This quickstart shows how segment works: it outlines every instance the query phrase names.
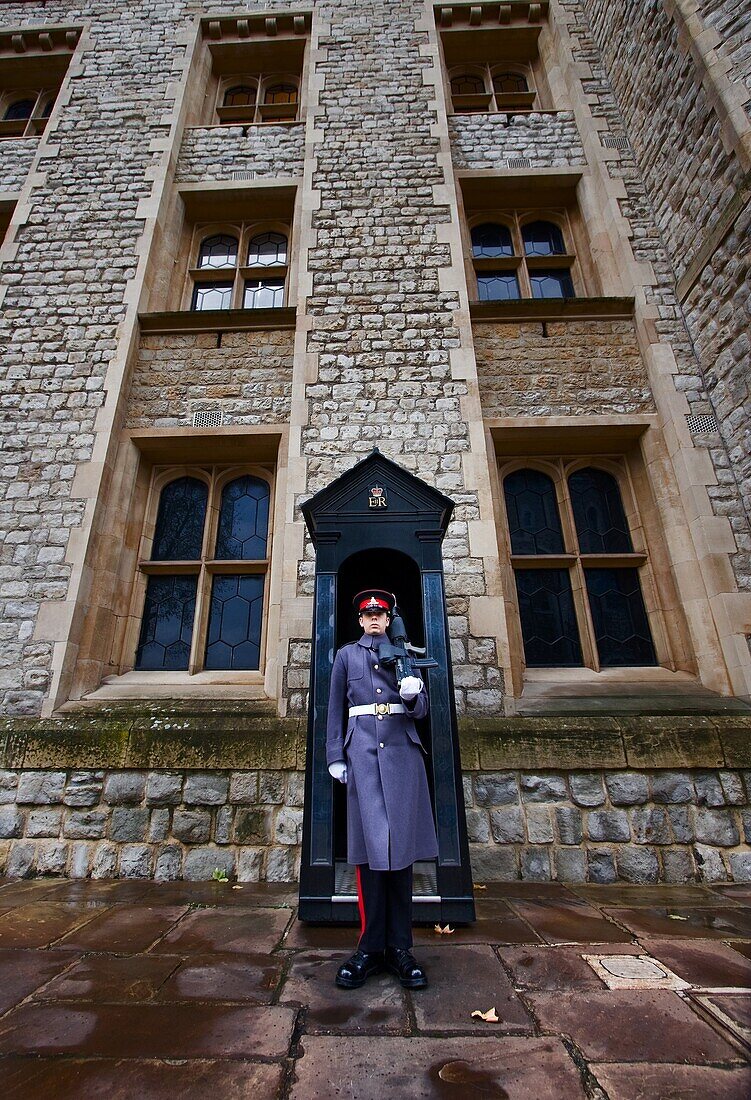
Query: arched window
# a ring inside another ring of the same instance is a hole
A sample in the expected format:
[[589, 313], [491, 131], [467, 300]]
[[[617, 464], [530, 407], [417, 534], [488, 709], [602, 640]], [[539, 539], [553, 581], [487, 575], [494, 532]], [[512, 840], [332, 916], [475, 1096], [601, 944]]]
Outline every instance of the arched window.
[[473, 227], [471, 231], [472, 253], [476, 275], [479, 301], [492, 301], [518, 299], [520, 295], [519, 283], [516, 271], [518, 260], [512, 262], [510, 268], [499, 268], [499, 261], [513, 257], [514, 252], [511, 232], [507, 226], [498, 223], [486, 222]]
[[295, 122], [298, 116], [299, 102], [299, 86], [296, 74], [268, 73], [254, 72], [251, 78], [239, 76], [220, 91], [216, 109], [221, 122], [228, 125], [242, 123], [274, 123], [279, 124]]
[[249, 242], [247, 266], [252, 267], [265, 267], [286, 266], [288, 241], [286, 235], [276, 232], [266, 232], [252, 237]]
[[490, 258], [496, 258], [502, 256], [513, 256], [514, 252], [512, 239], [510, 230], [504, 225], [496, 223], [483, 223], [473, 227], [471, 231], [473, 257]]
[[532, 294], [533, 298], [544, 298], [553, 299], [574, 297], [575, 293], [569, 267], [537, 263], [540, 258], [557, 257], [564, 257], [571, 263], [567, 254], [562, 229], [551, 221], [537, 220], [522, 225], [522, 236]]
[[528, 84], [526, 79], [523, 75], [512, 72], [501, 72], [493, 74], [493, 88], [496, 93], [507, 94], [524, 93], [528, 92]]
[[[554, 484], [550, 477], [536, 469], [520, 469], [509, 474], [504, 480], [504, 489], [526, 663], [529, 667], [578, 666], [582, 664], [582, 655], [569, 571], [557, 563], [554, 568], [545, 557], [564, 554], [564, 543]], [[530, 562], [520, 562], [521, 557], [537, 559]]]
[[562, 232], [559, 226], [549, 221], [537, 220], [523, 225], [522, 232], [525, 254], [529, 256], [548, 256], [560, 254], [565, 254], [566, 250]]
[[458, 96], [467, 95], [481, 95], [486, 92], [486, 88], [484, 79], [478, 75], [466, 74], [461, 74], [451, 78], [451, 89], [453, 94]]
[[536, 93], [531, 89], [529, 81], [523, 72], [507, 69], [502, 65], [485, 64], [466, 71], [457, 71], [450, 75], [449, 81], [453, 111], [457, 113], [482, 112], [526, 113], [533, 109]]
[[291, 104], [296, 104], [298, 97], [298, 90], [295, 85], [286, 83], [281, 83], [267, 86], [264, 97], [264, 103], [268, 105]]
[[[471, 228], [471, 255], [476, 277], [478, 301], [499, 301], [523, 298], [570, 298], [576, 295], [571, 271], [576, 258], [567, 251], [563, 230], [557, 222], [541, 219], [525, 220], [525, 214], [514, 210], [498, 211], [503, 221], [485, 220]], [[556, 212], [562, 222], [567, 225], [566, 211]]]
[[30, 137], [40, 135], [45, 129], [56, 98], [56, 92], [49, 87], [38, 90], [12, 93], [5, 98], [4, 106], [0, 110], [0, 137], [5, 136], [9, 137], [20, 136]]
[[[149, 560], [140, 565], [145, 578], [145, 596], [135, 666], [143, 670], [252, 670], [260, 668], [263, 607], [269, 548], [270, 485], [264, 478], [244, 473], [227, 481], [224, 472], [215, 468], [207, 482], [193, 476], [176, 477], [161, 488]], [[212, 537], [210, 517], [216, 515], [216, 528]]]
[[[637, 568], [609, 563], [605, 555], [620, 556], [634, 551], [617, 481], [609, 472], [593, 467], [587, 467], [570, 474], [568, 482], [573, 514], [594, 630], [601, 666], [607, 667], [657, 664]], [[586, 560], [586, 555], [599, 555], [597, 566]]]
[[212, 236], [205, 238], [200, 247], [197, 266], [200, 269], [213, 268], [217, 269], [226, 268], [233, 268], [237, 265], [238, 251], [238, 238], [224, 234], [217, 234]]
[[242, 107], [255, 106], [256, 100], [256, 87], [248, 85], [238, 85], [227, 89], [224, 95], [223, 104], [226, 107]]
[[589, 665], [596, 668], [655, 665], [657, 661], [638, 571], [647, 564], [646, 554], [635, 552], [617, 478], [607, 470], [592, 466], [579, 467], [567, 474], [567, 463], [560, 459], [551, 462], [555, 477], [534, 468], [514, 469], [503, 478], [504, 498], [526, 664], [531, 667]]
[[17, 100], [10, 104], [4, 115], [4, 121], [10, 121], [25, 120], [30, 119], [37, 101], [35, 96], [34, 98], [26, 98]]
[[[195, 262], [191, 272], [193, 287], [190, 309], [197, 311], [210, 310], [278, 308], [285, 304], [285, 293], [288, 270], [288, 235], [277, 230], [254, 232], [252, 227], [245, 225], [239, 228], [239, 235], [221, 232], [199, 238]], [[252, 277], [252, 272], [263, 269], [263, 276]], [[246, 257], [245, 266], [239, 266], [238, 261], [242, 255]]]
[[490, 108], [491, 97], [486, 80], [487, 76], [487, 70], [483, 73], [460, 72], [451, 77], [450, 83], [453, 112], [460, 113], [484, 112]]
[[246, 280], [243, 304], [245, 308], [277, 308], [284, 305], [284, 292], [287, 273], [288, 241], [286, 235], [276, 232], [266, 232], [252, 237], [249, 243], [247, 267], [252, 268], [264, 268], [266, 272], [264, 277]]

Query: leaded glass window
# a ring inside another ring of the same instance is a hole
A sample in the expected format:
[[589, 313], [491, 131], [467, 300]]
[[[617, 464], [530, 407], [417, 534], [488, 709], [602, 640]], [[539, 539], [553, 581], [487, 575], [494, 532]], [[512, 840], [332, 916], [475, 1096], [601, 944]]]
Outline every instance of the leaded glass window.
[[266, 267], [287, 266], [287, 251], [288, 241], [285, 235], [275, 232], [260, 233], [251, 238], [249, 245], [247, 265], [251, 267]]
[[497, 223], [483, 223], [473, 227], [471, 231], [472, 251], [475, 258], [494, 258], [504, 256], [513, 256], [514, 252], [511, 232], [507, 226]]
[[478, 301], [490, 301], [515, 300], [520, 298], [518, 278], [514, 272], [487, 271], [477, 275]]
[[[498, 211], [498, 220], [480, 220], [470, 227], [471, 257], [475, 271], [478, 301], [498, 301], [522, 299], [567, 299], [577, 296], [572, 272], [576, 256], [567, 252], [563, 229], [556, 222], [539, 219], [525, 223], [523, 213], [515, 210]], [[563, 224], [568, 225], [566, 211], [555, 212]]]
[[547, 256], [566, 253], [562, 231], [558, 225], [547, 221], [538, 220], [525, 224], [522, 228], [522, 236], [526, 256]]
[[533, 298], [556, 299], [571, 298], [575, 296], [572, 279], [569, 271], [564, 269], [540, 269], [531, 271], [529, 275]]
[[525, 660], [529, 667], [588, 665], [595, 668], [656, 665], [657, 657], [643, 594], [642, 573], [648, 566], [647, 554], [636, 550], [624, 507], [619, 478], [603, 467], [558, 459], [545, 462], [549, 472], [531, 466], [510, 470], [503, 479], [504, 498]]
[[238, 251], [238, 241], [236, 237], [225, 234], [216, 234], [206, 238], [202, 243], [199, 252], [197, 267], [201, 269], [210, 268], [233, 268], [237, 265]]
[[221, 468], [209, 467], [204, 478], [186, 474], [161, 483], [149, 555], [141, 564], [144, 601], [135, 664], [137, 669], [170, 671], [235, 670], [260, 669], [263, 616], [269, 548], [270, 488], [268, 480], [255, 474], [238, 472], [238, 476], [228, 478]]
[[231, 227], [235, 232], [210, 232], [197, 230], [190, 276], [192, 281], [190, 309], [194, 311], [279, 308], [285, 306], [289, 251], [289, 235], [271, 226], [259, 232], [258, 224], [246, 224]]

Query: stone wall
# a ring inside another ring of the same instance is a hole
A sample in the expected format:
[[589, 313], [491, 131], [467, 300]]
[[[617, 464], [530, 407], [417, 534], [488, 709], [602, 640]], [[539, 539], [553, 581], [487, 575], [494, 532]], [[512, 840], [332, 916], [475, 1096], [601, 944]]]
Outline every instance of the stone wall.
[[751, 51], [748, 46], [751, 39], [751, 9], [740, 0], [698, 0], [697, 7], [706, 25], [714, 29], [722, 40], [719, 53], [726, 55], [734, 66], [737, 74], [744, 82], [749, 92], [749, 101], [747, 108], [751, 114]]
[[509, 167], [508, 161], [515, 158], [530, 158], [532, 171], [542, 168], [571, 167], [585, 164], [585, 158], [579, 134], [572, 113], [563, 111], [512, 115], [500, 114], [476, 114], [456, 115], [449, 118], [449, 129], [454, 166], [458, 169], [501, 169]]
[[[304, 772], [293, 770], [75, 770], [8, 770], [0, 772], [0, 873], [14, 878], [40, 875], [207, 880], [217, 867], [241, 881], [296, 881], [300, 857]], [[473, 876], [477, 881], [652, 882], [751, 881], [751, 770], [681, 770], [464, 772], [465, 797]]]
[[22, 138], [18, 139], [4, 138], [0, 143], [0, 192], [15, 193], [23, 186], [38, 148], [38, 138]]
[[181, 146], [177, 168], [176, 179], [178, 183], [231, 180], [235, 174], [252, 172], [259, 177], [301, 176], [303, 169], [304, 145], [304, 126], [300, 124], [281, 126], [264, 124], [247, 126], [219, 126], [187, 129]]
[[582, 321], [495, 323], [475, 323], [473, 331], [483, 412], [486, 417], [533, 415], [561, 415], [651, 412], [654, 407], [632, 321], [588, 320]]
[[126, 425], [133, 428], [187, 425], [194, 412], [222, 408], [227, 423], [236, 424], [282, 423], [289, 419], [291, 397], [294, 332], [289, 330], [223, 332], [220, 340], [216, 332], [193, 334], [143, 335], [132, 381]]

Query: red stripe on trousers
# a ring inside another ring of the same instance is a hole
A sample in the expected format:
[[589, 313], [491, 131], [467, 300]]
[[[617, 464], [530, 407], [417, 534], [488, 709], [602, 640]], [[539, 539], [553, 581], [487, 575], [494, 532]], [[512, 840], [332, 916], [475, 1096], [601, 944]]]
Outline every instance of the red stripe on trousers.
[[358, 946], [365, 933], [366, 925], [366, 917], [363, 892], [362, 890], [360, 866], [356, 864], [356, 876], [358, 899], [358, 904], [361, 926], [361, 934], [358, 941]]

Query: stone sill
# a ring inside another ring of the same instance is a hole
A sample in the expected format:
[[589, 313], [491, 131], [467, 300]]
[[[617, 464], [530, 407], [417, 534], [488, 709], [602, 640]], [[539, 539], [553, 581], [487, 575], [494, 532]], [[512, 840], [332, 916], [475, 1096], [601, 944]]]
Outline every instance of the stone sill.
[[141, 332], [146, 335], [186, 334], [212, 332], [294, 329], [296, 322], [296, 306], [249, 310], [238, 309], [228, 310], [182, 311], [172, 311], [144, 314], [139, 314]]
[[[170, 701], [69, 708], [52, 719], [8, 718], [0, 720], [0, 767], [11, 769], [137, 769], [304, 770], [307, 716], [277, 717], [273, 703], [256, 701], [225, 703], [220, 706], [213, 700]], [[751, 768], [751, 714], [705, 716], [529, 717], [460, 720], [461, 767], [468, 772], [510, 770], [538, 771], [723, 768]]]
[[574, 320], [580, 321], [615, 320], [632, 320], [634, 312], [634, 297], [590, 297], [566, 299], [526, 299], [494, 302], [470, 302], [470, 315], [472, 323], [512, 323], [528, 321], [550, 322]]

